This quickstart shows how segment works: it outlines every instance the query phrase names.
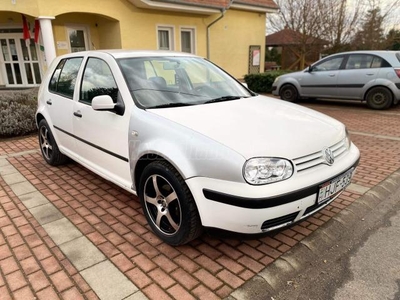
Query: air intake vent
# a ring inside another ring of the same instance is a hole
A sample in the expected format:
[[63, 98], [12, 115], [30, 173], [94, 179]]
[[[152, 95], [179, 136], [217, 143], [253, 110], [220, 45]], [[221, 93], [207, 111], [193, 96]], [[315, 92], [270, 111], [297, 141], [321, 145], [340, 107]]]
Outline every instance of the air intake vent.
[[299, 212], [296, 212], [291, 214], [283, 216], [273, 219], [268, 220], [263, 223], [261, 228], [263, 231], [267, 231], [275, 229], [280, 227], [283, 226], [289, 225], [291, 223], [295, 220]]

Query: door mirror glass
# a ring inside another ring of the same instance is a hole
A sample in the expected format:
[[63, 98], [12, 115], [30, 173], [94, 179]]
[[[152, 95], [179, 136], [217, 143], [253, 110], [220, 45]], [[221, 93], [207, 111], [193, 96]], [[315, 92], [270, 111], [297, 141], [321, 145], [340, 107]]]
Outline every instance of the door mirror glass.
[[114, 103], [112, 98], [108, 95], [100, 95], [102, 96], [97, 96], [92, 99], [92, 103], [91, 104], [93, 109], [96, 110], [114, 110], [115, 106], [115, 103]]

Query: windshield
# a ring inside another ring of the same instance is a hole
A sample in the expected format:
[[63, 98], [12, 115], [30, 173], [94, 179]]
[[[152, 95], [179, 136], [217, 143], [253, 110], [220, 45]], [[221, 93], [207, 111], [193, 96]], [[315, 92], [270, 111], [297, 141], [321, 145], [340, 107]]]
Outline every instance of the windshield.
[[156, 108], [202, 104], [223, 101], [228, 101], [252, 96], [252, 94], [238, 82], [216, 66], [204, 59], [193, 57], [142, 57], [138, 58], [125, 58], [118, 61], [120, 67], [127, 83], [130, 91], [137, 105], [142, 108]]

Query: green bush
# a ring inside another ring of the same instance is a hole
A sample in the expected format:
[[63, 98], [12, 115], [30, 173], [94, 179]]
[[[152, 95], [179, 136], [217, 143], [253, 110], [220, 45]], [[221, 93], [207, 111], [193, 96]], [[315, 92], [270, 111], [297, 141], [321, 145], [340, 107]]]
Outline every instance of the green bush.
[[272, 91], [272, 85], [276, 77], [290, 72], [291, 71], [281, 70], [276, 70], [272, 71], [268, 71], [264, 73], [254, 74], [248, 74], [244, 76], [244, 79], [248, 86], [250, 90], [251, 90], [258, 93], [271, 93]]
[[37, 107], [37, 96], [38, 88], [33, 89], [13, 91], [15, 90], [0, 91], [0, 138], [24, 135], [31, 133], [37, 130], [35, 123], [35, 114]]

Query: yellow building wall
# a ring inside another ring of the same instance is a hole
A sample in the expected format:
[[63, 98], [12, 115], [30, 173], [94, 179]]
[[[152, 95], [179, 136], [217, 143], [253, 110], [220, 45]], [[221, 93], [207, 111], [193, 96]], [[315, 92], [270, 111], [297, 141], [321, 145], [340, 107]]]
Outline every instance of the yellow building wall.
[[259, 45], [261, 50], [260, 61], [260, 72], [264, 70], [266, 17], [263, 13], [240, 11], [232, 9], [226, 12], [225, 16], [210, 28], [210, 60], [215, 62], [221, 67], [229, 72], [236, 78], [241, 78], [248, 73], [249, 55], [249, 45]]
[[[174, 50], [180, 51], [180, 28], [186, 26], [195, 29], [195, 47], [197, 55], [207, 57], [207, 25], [220, 16], [219, 14], [209, 16], [205, 15], [150, 10], [137, 8], [133, 4], [126, 0], [18, 0], [14, 6], [7, 0], [6, 8], [15, 12], [19, 12], [33, 17], [44, 16], [56, 17], [53, 21], [54, 41], [68, 42], [66, 26], [71, 25], [86, 25], [90, 35], [90, 48], [101, 49], [123, 48], [128, 49], [157, 49], [157, 25], [173, 26], [174, 30]], [[237, 78], [242, 78], [248, 71], [250, 45], [259, 45], [261, 49], [261, 56], [260, 67], [262, 72], [264, 63], [265, 25], [265, 13], [249, 12], [231, 9], [226, 12], [223, 18], [213, 25], [210, 29], [210, 59]], [[66, 54], [68, 50], [58, 49], [56, 44], [57, 55]]]

